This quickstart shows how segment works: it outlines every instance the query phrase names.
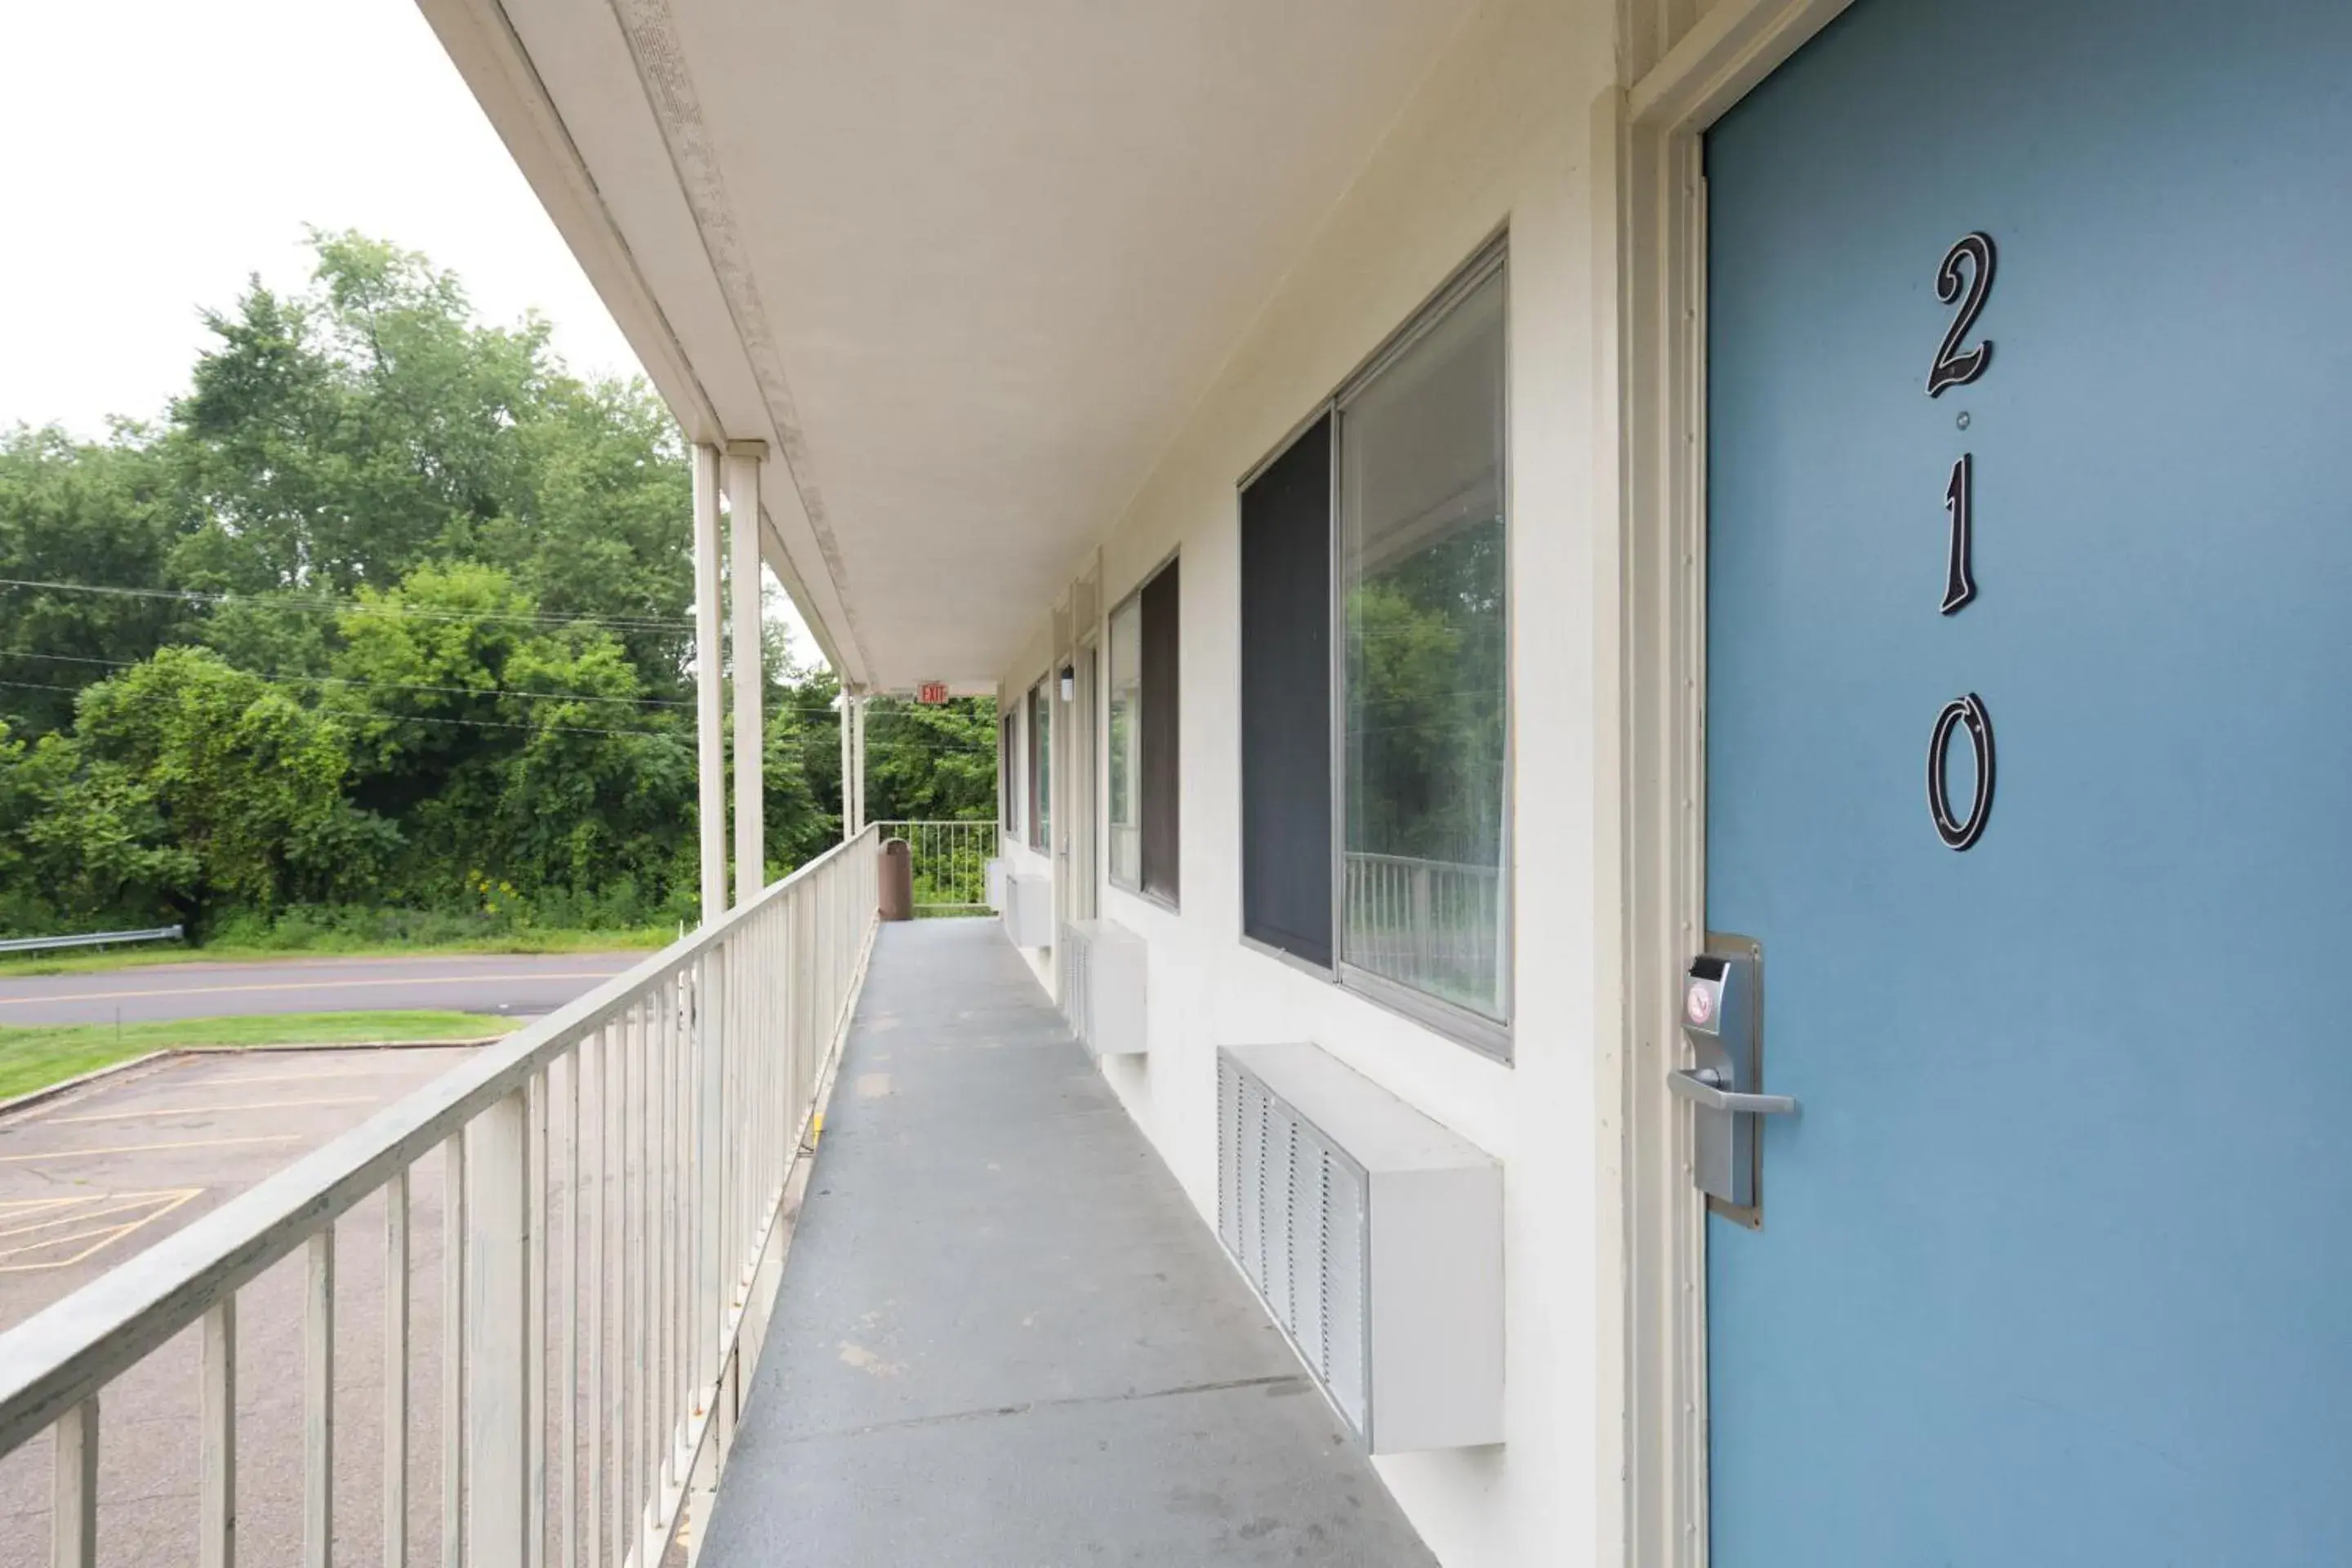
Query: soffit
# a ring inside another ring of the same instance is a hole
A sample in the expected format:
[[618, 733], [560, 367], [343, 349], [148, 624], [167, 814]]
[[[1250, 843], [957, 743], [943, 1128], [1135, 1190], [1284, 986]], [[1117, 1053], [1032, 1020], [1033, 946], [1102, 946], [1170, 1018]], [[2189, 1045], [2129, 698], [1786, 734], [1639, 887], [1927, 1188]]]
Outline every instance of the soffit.
[[619, 321], [635, 340], [665, 335], [676, 348], [646, 362], [691, 428], [698, 407], [723, 427], [693, 436], [768, 439], [789, 462], [791, 482], [764, 486], [773, 536], [803, 609], [874, 685], [991, 679], [1014, 656], [1110, 524], [1464, 15], [1468, 0], [1217, 0], [1154, 6], [1082, 0], [507, 0], [505, 14], [644, 289]]

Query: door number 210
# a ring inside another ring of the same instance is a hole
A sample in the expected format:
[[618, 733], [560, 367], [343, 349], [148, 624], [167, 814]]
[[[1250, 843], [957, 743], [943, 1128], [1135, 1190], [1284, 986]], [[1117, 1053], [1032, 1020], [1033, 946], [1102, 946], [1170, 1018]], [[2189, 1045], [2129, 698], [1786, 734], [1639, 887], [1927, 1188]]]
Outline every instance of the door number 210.
[[[1941, 842], [1957, 852], [1969, 849], [1978, 842], [1987, 825], [1993, 795], [1995, 756], [1992, 725], [1982, 700], [1972, 691], [1946, 704], [1933, 727], [1927, 760], [1927, 793], [1931, 816]], [[1929, 398], [1980, 379], [1991, 362], [1994, 344], [1989, 340], [1964, 346], [1990, 293], [1997, 255], [1990, 235], [1975, 231], [1954, 244], [1936, 274], [1938, 300], [1960, 306], [1938, 348], [1926, 382]], [[1974, 455], [1964, 452], [1952, 466], [1944, 500], [1949, 522], [1947, 579], [1940, 611], [1948, 617], [1973, 602], [1978, 595], [1972, 567]], [[1953, 742], [1960, 731], [1966, 732], [1974, 762], [1974, 789], [1966, 814], [1955, 813], [1948, 785], [1949, 755]]]

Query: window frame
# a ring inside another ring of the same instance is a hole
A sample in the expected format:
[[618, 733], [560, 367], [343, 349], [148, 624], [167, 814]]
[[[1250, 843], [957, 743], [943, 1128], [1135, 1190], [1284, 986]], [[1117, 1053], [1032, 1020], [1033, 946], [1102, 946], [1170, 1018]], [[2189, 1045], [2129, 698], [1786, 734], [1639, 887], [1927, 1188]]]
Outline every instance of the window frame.
[[1008, 707], [1001, 710], [999, 721], [1000, 833], [1003, 837], [1020, 837], [1024, 830], [1020, 811], [1023, 786], [1015, 777], [1021, 758], [1020, 726], [1017, 708]]
[[[1326, 396], [1235, 482], [1235, 529], [1243, 494], [1323, 417], [1332, 419], [1328, 509], [1331, 831], [1330, 964], [1326, 967], [1243, 931], [1242, 945], [1356, 994], [1507, 1067], [1514, 1065], [1517, 1009], [1516, 766], [1517, 734], [1514, 597], [1512, 323], [1508, 231], [1492, 235]], [[1348, 761], [1346, 753], [1347, 647], [1341, 481], [1347, 405], [1479, 288], [1499, 277], [1502, 293], [1502, 414], [1497, 503], [1503, 525], [1502, 572], [1504, 743], [1499, 830], [1500, 910], [1497, 958], [1502, 1018], [1496, 1019], [1349, 962], [1344, 946]]]
[[1180, 668], [1182, 602], [1180, 546], [1142, 573], [1105, 617], [1103, 637], [1105, 783], [1102, 819], [1105, 843], [1115, 847], [1117, 825], [1112, 816], [1109, 766], [1115, 731], [1112, 715], [1118, 690], [1118, 640], [1112, 623], [1131, 606], [1137, 615], [1135, 690], [1135, 757], [1128, 776], [1137, 840], [1136, 878], [1131, 882], [1118, 875], [1116, 853], [1105, 857], [1107, 885], [1176, 913], [1181, 910], [1181, 682], [1179, 675], [1174, 702], [1178, 713], [1175, 787], [1166, 807], [1173, 817], [1171, 835], [1177, 866], [1171, 868], [1171, 884], [1165, 888], [1154, 885], [1151, 859], [1144, 848], [1150, 836], [1146, 820], [1152, 796], [1144, 786], [1149, 776], [1142, 718], [1151, 708], [1144, 679], [1149, 626], [1143, 602], [1146, 592], [1171, 571], [1180, 572], [1176, 583]]
[[[1054, 853], [1051, 839], [1051, 705], [1055, 699], [1055, 672], [1050, 668], [1028, 688], [1024, 700], [1024, 749], [1027, 814], [1024, 841], [1029, 848], [1050, 858]], [[1039, 722], [1041, 713], [1046, 718], [1044, 723]]]

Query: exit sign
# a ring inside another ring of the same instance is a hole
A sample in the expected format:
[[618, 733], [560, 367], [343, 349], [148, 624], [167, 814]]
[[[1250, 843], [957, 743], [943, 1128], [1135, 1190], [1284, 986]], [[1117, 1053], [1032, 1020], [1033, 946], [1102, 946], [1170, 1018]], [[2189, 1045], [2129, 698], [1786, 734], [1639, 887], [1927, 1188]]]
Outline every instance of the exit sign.
[[922, 683], [918, 688], [918, 701], [926, 704], [940, 704], [948, 700], [949, 691], [945, 682], [930, 681]]

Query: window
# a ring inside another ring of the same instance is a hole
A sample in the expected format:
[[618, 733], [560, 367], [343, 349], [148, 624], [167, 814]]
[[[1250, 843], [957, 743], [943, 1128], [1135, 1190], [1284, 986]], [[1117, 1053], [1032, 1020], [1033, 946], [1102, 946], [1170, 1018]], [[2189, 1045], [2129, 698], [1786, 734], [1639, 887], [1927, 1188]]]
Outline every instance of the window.
[[1245, 934], [1443, 1023], [1476, 1046], [1507, 1053], [1509, 1003], [1508, 775], [1504, 261], [1499, 246], [1467, 269], [1335, 399], [1331, 409], [1245, 484], [1241, 496], [1244, 909]]
[[1000, 825], [1002, 831], [1007, 834], [1014, 833], [1018, 828], [1015, 768], [1019, 754], [1017, 748], [1017, 712], [1008, 709], [1001, 717], [1001, 741], [999, 763], [1000, 804]]
[[1050, 675], [1037, 682], [1030, 690], [1027, 753], [1029, 845], [1039, 852], [1051, 853], [1050, 821], [1050, 777], [1052, 682]]
[[1331, 643], [1331, 416], [1325, 414], [1244, 489], [1241, 500], [1241, 714], [1244, 930], [1247, 935], [1324, 969], [1332, 966]]
[[1113, 884], [1175, 903], [1180, 898], [1180, 581], [1177, 563], [1171, 562], [1114, 611], [1110, 619], [1109, 699], [1109, 777], [1110, 874]]

